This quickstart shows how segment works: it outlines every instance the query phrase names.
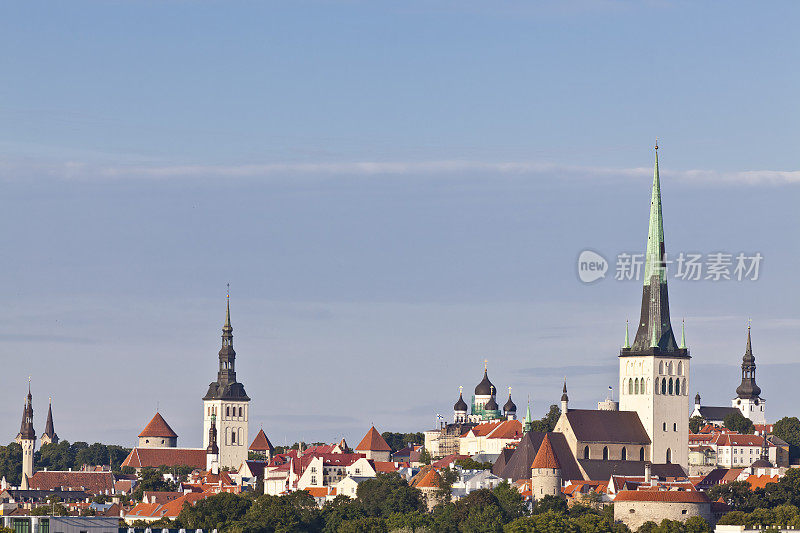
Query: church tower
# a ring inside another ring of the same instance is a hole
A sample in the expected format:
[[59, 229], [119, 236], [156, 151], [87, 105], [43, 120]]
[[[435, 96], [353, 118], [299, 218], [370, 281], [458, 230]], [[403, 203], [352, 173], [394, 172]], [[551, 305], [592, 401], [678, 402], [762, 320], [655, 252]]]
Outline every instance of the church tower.
[[225, 325], [222, 329], [222, 346], [219, 352], [219, 367], [217, 380], [210, 383], [207, 393], [203, 398], [204, 404], [204, 447], [209, 447], [212, 420], [218, 430], [219, 466], [238, 469], [248, 456], [249, 399], [242, 384], [236, 381], [235, 362], [236, 354], [233, 347], [233, 338], [230, 317], [230, 306], [228, 293]]
[[732, 406], [740, 410], [744, 417], [748, 418], [755, 424], [766, 424], [765, 411], [765, 401], [760, 397], [761, 389], [756, 383], [755, 375], [756, 371], [755, 359], [752, 353], [750, 327], [748, 324], [746, 349], [741, 366], [742, 372], [742, 382], [736, 390], [737, 397], [732, 400]]
[[644, 270], [644, 281], [640, 320], [634, 341], [631, 346], [626, 336], [625, 346], [620, 350], [619, 361], [620, 411], [636, 411], [652, 442], [650, 462], [659, 463], [676, 463], [688, 468], [688, 420], [689, 410], [688, 383], [690, 364], [690, 356], [683, 337], [679, 347], [670, 322], [658, 159], [656, 144], [656, 151], [651, 199], [649, 230]]
[[21, 428], [19, 433], [16, 438], [16, 442], [20, 444], [22, 448], [22, 472], [21, 489], [26, 491], [29, 487], [29, 480], [33, 475], [33, 460], [36, 440], [36, 436], [33, 424], [33, 417], [32, 398], [29, 380], [29, 389], [26, 401], [23, 410]]
[[41, 445], [50, 444], [58, 444], [59, 438], [54, 430], [54, 426], [52, 412], [52, 399], [50, 399], [47, 418], [46, 423], [45, 430], [41, 438]]

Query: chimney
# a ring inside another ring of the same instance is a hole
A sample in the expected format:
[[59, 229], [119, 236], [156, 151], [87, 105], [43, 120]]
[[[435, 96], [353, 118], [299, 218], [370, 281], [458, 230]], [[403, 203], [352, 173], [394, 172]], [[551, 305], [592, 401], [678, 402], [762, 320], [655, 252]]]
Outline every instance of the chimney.
[[646, 484], [651, 484], [651, 464], [649, 461], [645, 463], [644, 482]]

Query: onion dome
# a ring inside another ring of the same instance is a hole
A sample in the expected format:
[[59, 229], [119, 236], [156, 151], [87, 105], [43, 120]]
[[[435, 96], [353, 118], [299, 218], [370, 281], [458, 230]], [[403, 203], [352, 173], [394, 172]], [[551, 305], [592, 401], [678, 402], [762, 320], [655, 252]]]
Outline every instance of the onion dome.
[[497, 411], [499, 408], [499, 406], [495, 400], [493, 396], [484, 406], [484, 410], [489, 411]]
[[458, 401], [455, 403], [454, 407], [454, 411], [459, 412], [465, 412], [469, 409], [467, 405], [463, 399], [463, 395], [461, 394], [460, 393]]
[[511, 398], [511, 394], [509, 394], [509, 396], [508, 400], [504, 406], [504, 408], [503, 406], [504, 412], [511, 413], [515, 413], [517, 409], [516, 405], [513, 402]]
[[475, 391], [475, 396], [493, 396], [496, 389], [491, 382], [488, 377], [488, 370], [485, 370], [484, 376], [481, 382], [476, 386]]

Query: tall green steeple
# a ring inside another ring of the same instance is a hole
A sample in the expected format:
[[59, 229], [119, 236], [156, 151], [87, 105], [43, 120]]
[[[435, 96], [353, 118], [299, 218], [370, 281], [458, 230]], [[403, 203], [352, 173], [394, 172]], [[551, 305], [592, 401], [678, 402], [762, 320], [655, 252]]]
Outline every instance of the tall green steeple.
[[641, 314], [635, 337], [632, 345], [627, 344], [621, 351], [621, 355], [652, 354], [688, 355], [685, 349], [679, 348], [671, 326], [668, 299], [666, 264], [658, 154], [658, 146], [656, 142], [654, 170], [652, 187], [648, 235], [645, 259]]
[[530, 397], [528, 394], [528, 400], [526, 414], [524, 420], [524, 432], [528, 432], [531, 430], [533, 421], [531, 414], [530, 405]]

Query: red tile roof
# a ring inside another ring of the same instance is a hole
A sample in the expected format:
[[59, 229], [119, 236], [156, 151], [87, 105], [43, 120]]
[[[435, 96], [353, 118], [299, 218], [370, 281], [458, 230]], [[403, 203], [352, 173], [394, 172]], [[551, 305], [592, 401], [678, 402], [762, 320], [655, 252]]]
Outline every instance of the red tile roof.
[[763, 475], [761, 476], [751, 475], [745, 480], [750, 486], [751, 490], [758, 488], [765, 488], [768, 483], [777, 483], [781, 477], [777, 475], [773, 476]]
[[158, 411], [155, 415], [139, 435], [139, 437], [154, 437], [177, 438], [178, 436], [167, 423]]
[[727, 483], [735, 481], [744, 469], [742, 468], [733, 468], [728, 470], [726, 474], [721, 479], [720, 483]]
[[322, 498], [328, 496], [329, 492], [329, 487], [306, 487], [304, 490], [309, 493], [313, 497], [318, 498]]
[[144, 491], [143, 494], [143, 501], [150, 503], [164, 504], [179, 497], [184, 493], [180, 492], [150, 491]]
[[206, 449], [170, 448], [137, 448], [133, 449], [125, 460], [121, 465], [136, 468], [167, 466], [180, 466], [184, 465], [192, 467], [205, 469], [206, 465]]
[[376, 429], [373, 425], [356, 448], [356, 451], [391, 451], [390, 447]]
[[271, 451], [275, 450], [273, 446], [262, 429], [261, 429], [256, 436], [249, 448], [249, 450], [254, 451]]
[[535, 469], [539, 468], [554, 469], [560, 469], [561, 467], [555, 455], [550, 441], [549, 434], [545, 434], [545, 436], [536, 455], [531, 468]]
[[55, 489], [72, 490], [82, 490], [91, 494], [99, 494], [104, 493], [111, 494], [114, 492], [115, 480], [112, 472], [57, 471], [38, 471], [33, 474], [29, 481], [30, 489], [51, 491]]
[[619, 492], [614, 500], [615, 502], [632, 501], [654, 502], [675, 503], [711, 503], [705, 493], [696, 491], [664, 490], [656, 491], [652, 490], [644, 491], [631, 491], [625, 490]]
[[396, 464], [393, 462], [374, 461], [373, 463], [376, 473], [381, 473], [396, 472], [398, 468]]
[[423, 476], [415, 485], [416, 488], [439, 488], [442, 480], [438, 472], [434, 469], [430, 469]]

